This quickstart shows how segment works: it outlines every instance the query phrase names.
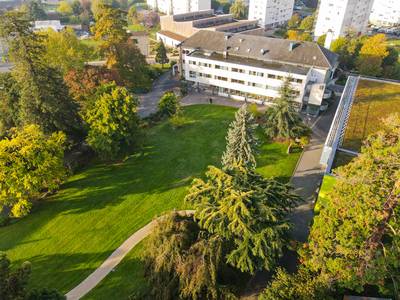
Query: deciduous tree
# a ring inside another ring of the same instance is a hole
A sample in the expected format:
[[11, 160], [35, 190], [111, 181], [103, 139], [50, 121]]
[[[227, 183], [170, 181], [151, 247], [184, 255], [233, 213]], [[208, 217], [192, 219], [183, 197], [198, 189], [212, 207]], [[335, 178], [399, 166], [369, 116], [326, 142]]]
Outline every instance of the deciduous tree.
[[377, 76], [382, 75], [382, 68], [383, 60], [390, 54], [387, 48], [386, 37], [384, 34], [378, 34], [368, 38], [364, 41], [359, 53], [357, 60], [357, 68], [360, 73], [364, 75]]
[[58, 32], [50, 29], [45, 32], [45, 37], [44, 41], [45, 51], [43, 55], [47, 65], [60, 70], [64, 74], [73, 69], [79, 70], [83, 68], [86, 62], [91, 58], [92, 54], [90, 48], [80, 42], [73, 30], [74, 29], [68, 28]]
[[118, 49], [122, 44], [126, 42], [128, 38], [128, 34], [126, 30], [127, 23], [125, 13], [108, 5], [99, 5], [99, 10], [96, 15], [95, 13], [96, 23], [91, 29], [94, 34], [94, 38], [101, 43], [101, 48], [107, 59], [107, 66], [110, 68], [114, 66], [117, 62], [117, 53]]
[[300, 24], [299, 29], [306, 31], [310, 31], [309, 32], [313, 30], [313, 28], [315, 20], [315, 18], [314, 14], [303, 19]]
[[158, 104], [158, 112], [162, 117], [167, 116], [165, 117], [170, 117], [174, 115], [179, 110], [180, 104], [178, 99], [174, 92], [166, 92], [161, 98]]
[[123, 145], [130, 145], [134, 142], [138, 129], [138, 118], [137, 113], [138, 99], [129, 93], [127, 89], [122, 87], [118, 87], [113, 83], [103, 87], [104, 91], [95, 102], [93, 106], [86, 111], [84, 118], [89, 127], [89, 131], [87, 139], [88, 144], [96, 151], [101, 158], [108, 159], [116, 157]]
[[32, 206], [32, 201], [39, 200], [44, 193], [55, 191], [63, 181], [66, 175], [66, 170], [63, 164], [66, 136], [61, 132], [45, 135], [37, 125], [30, 125], [20, 129], [14, 129], [10, 138], [6, 138], [0, 141], [0, 211], [6, 208], [10, 210], [13, 217], [21, 217], [28, 214]]
[[319, 215], [315, 217], [311, 230], [308, 245], [303, 254], [303, 259], [307, 267], [313, 271], [329, 277], [343, 287], [361, 291], [365, 285], [374, 285], [380, 287], [382, 292], [392, 291], [392, 295], [400, 295], [399, 290], [400, 275], [399, 268], [400, 246], [400, 179], [400, 115], [395, 115], [384, 121], [384, 129], [368, 138], [363, 147], [360, 155], [347, 165], [337, 170], [337, 182], [334, 189], [329, 193]]
[[229, 10], [232, 15], [237, 19], [244, 19], [248, 13], [248, 10], [243, 0], [235, 0]]

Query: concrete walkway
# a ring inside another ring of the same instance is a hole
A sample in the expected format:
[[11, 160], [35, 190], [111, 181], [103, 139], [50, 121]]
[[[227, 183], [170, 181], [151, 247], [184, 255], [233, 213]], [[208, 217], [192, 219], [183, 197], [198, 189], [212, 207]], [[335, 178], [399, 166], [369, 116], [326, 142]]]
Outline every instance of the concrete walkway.
[[[133, 234], [119, 247], [104, 261], [102, 265], [98, 268], [82, 282], [72, 290], [66, 294], [67, 300], [77, 300], [83, 297], [99, 284], [123, 259], [133, 248], [151, 233], [153, 229], [156, 224], [157, 219], [151, 222]], [[186, 210], [176, 212], [181, 215], [191, 215], [195, 212], [192, 210]]]
[[180, 83], [176, 78], [172, 76], [172, 72], [168, 71], [162, 75], [153, 84], [152, 90], [148, 93], [140, 95], [139, 94], [140, 104], [138, 109], [138, 113], [140, 117], [144, 118], [157, 111], [157, 105], [160, 99], [165, 92], [172, 90], [179, 87]]

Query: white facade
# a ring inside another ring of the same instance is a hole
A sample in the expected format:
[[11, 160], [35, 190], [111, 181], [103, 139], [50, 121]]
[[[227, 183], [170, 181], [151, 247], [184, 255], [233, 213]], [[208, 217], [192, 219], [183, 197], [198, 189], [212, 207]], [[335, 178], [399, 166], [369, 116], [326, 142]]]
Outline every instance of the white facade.
[[151, 8], [165, 14], [171, 15], [176, 14], [181, 14], [185, 13], [211, 9], [211, 0], [147, 0], [147, 5]]
[[296, 90], [296, 96], [295, 100], [300, 108], [303, 104], [305, 93], [310, 90], [314, 84], [323, 84], [328, 80], [330, 75], [326, 69], [310, 68], [307, 73], [291, 73], [270, 69], [244, 65], [230, 62], [210, 60], [210, 59], [183, 55], [183, 66], [184, 76], [187, 81], [192, 82], [200, 88], [212, 88], [215, 93], [221, 96], [229, 97], [238, 100], [246, 100], [251, 102], [264, 103], [272, 102], [280, 96], [279, 91], [284, 81], [287, 77], [291, 77], [291, 82], [292, 88]]
[[61, 26], [60, 20], [46, 20], [42, 21], [35, 21], [34, 24], [34, 30], [37, 31], [43, 30], [52, 29], [55, 31], [60, 31], [64, 29], [66, 27], [62, 25]]
[[375, 0], [372, 8], [372, 12], [370, 16], [370, 23], [377, 25], [391, 26], [400, 24], [400, 0]]
[[294, 4], [295, 0], [250, 0], [249, 5], [249, 20], [259, 20], [259, 25], [263, 27], [272, 27], [283, 24], [288, 21], [291, 17], [293, 13]]
[[315, 37], [318, 37], [328, 33], [328, 32], [332, 32], [332, 36], [333, 40], [337, 39], [338, 37], [343, 36], [350, 32], [361, 34], [366, 32], [369, 18], [373, 2], [373, 0], [320, 0], [317, 19], [314, 33]]

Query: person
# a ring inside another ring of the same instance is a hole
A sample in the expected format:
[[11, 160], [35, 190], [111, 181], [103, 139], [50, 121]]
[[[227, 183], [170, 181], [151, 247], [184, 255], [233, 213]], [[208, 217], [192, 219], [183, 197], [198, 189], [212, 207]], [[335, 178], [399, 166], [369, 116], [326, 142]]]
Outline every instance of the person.
[[209, 98], [209, 103], [212, 104], [213, 103], [213, 99], [211, 98]]

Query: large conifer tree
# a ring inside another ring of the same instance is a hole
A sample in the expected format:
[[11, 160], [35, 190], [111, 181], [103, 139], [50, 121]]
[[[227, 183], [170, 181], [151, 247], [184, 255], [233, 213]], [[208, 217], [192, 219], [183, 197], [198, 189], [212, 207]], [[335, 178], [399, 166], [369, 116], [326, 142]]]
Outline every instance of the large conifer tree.
[[247, 109], [247, 105], [243, 105], [235, 114], [235, 120], [230, 125], [226, 139], [227, 143], [226, 150], [222, 157], [222, 162], [223, 168], [229, 170], [234, 168], [239, 165], [240, 165], [248, 169], [255, 169], [256, 163], [255, 155], [257, 147], [257, 139], [255, 134], [256, 124], [253, 116]]
[[23, 125], [34, 123], [40, 125], [45, 132], [50, 132], [61, 130], [69, 134], [75, 135], [80, 134], [80, 120], [77, 113], [77, 107], [70, 98], [68, 90], [59, 71], [44, 64], [43, 53], [44, 55], [43, 37], [33, 32], [31, 22], [24, 13], [16, 11], [7, 12], [0, 16], [0, 37], [7, 41], [9, 48], [9, 57], [15, 66], [12, 71], [12, 75], [18, 84], [20, 91], [19, 110], [17, 120]]

